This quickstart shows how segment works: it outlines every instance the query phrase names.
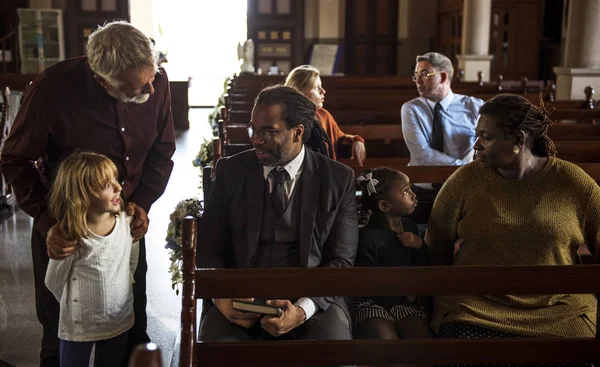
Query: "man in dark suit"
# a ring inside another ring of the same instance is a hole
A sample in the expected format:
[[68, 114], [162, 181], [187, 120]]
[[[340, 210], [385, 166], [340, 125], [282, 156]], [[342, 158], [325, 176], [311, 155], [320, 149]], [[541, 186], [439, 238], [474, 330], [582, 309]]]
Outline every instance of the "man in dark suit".
[[[282, 86], [275, 86], [263, 90], [258, 96], [254, 107], [248, 132], [255, 149], [219, 160], [215, 181], [201, 223], [201, 235], [198, 243], [197, 262], [199, 267], [227, 268], [330, 267], [352, 267], [356, 253], [358, 236], [354, 174], [351, 169], [305, 147], [304, 142], [315, 122], [315, 105], [294, 89]], [[268, 304], [281, 308], [284, 314], [279, 317], [240, 312], [232, 309], [232, 299], [215, 299], [205, 311], [200, 330], [200, 339], [204, 341], [239, 341], [281, 337], [295, 339], [342, 340], [351, 338], [348, 311], [342, 297], [304, 297], [297, 300], [268, 300]]]

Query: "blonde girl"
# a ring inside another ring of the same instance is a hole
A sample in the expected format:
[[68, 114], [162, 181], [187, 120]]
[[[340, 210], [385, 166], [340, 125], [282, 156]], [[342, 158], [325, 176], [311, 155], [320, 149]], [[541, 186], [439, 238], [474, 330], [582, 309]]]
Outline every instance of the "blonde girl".
[[75, 254], [62, 260], [50, 260], [45, 280], [46, 285], [60, 303], [60, 313], [58, 335], [60, 342], [60, 367], [88, 366], [92, 348], [95, 344], [95, 366], [120, 366], [127, 342], [127, 332], [134, 324], [132, 283], [139, 249], [133, 242], [130, 232], [131, 218], [124, 213], [117, 169], [113, 162], [104, 155], [88, 152], [75, 152], [62, 162], [50, 191], [49, 204], [52, 215], [58, 222], [58, 229], [62, 238], [78, 241], [78, 248]]

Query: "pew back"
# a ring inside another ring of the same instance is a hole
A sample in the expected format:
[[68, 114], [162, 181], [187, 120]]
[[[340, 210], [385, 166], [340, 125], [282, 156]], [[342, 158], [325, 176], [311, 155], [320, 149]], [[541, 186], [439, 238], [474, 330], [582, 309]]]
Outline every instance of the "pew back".
[[278, 365], [313, 365], [317, 366], [361, 364], [390, 365], [395, 364], [434, 365], [474, 363], [598, 363], [600, 359], [600, 339], [571, 339], [521, 338], [478, 340], [435, 339], [425, 340], [282, 341], [272, 342], [210, 343], [196, 341], [196, 298], [232, 298], [236, 297], [295, 298], [306, 296], [327, 296], [338, 295], [361, 296], [392, 296], [400, 294], [431, 295], [545, 294], [562, 293], [600, 293], [600, 265], [528, 267], [524, 266], [502, 267], [453, 266], [449, 267], [274, 269], [195, 269], [197, 234], [196, 219], [186, 218], [182, 226], [182, 239], [184, 255], [184, 275], [180, 366], [246, 365], [251, 366]]

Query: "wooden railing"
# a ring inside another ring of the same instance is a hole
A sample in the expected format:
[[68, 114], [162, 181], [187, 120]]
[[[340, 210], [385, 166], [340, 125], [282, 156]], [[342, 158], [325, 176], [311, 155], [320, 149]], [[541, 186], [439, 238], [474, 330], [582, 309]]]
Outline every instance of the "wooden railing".
[[520, 338], [502, 339], [362, 340], [340, 341], [265, 341], [234, 343], [207, 343], [196, 340], [196, 313], [195, 302], [197, 298], [232, 298], [236, 297], [295, 298], [306, 296], [330, 296], [335, 295], [358, 296], [393, 296], [402, 294], [421, 295], [566, 294], [600, 293], [600, 265], [483, 267], [467, 266], [383, 268], [249, 269], [195, 269], [196, 243], [202, 239], [197, 234], [196, 219], [186, 218], [182, 226], [184, 257], [182, 326], [180, 366], [214, 366], [218, 365], [277, 366], [311, 365], [317, 366], [357, 364], [362, 365], [395, 365], [402, 364], [419, 365], [535, 363], [600, 363], [600, 342], [597, 331], [595, 339]]

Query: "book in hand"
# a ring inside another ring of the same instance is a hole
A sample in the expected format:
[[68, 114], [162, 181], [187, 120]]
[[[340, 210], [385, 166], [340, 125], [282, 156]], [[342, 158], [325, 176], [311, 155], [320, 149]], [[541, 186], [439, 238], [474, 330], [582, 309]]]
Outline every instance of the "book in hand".
[[281, 316], [283, 313], [283, 309], [276, 307], [267, 305], [263, 302], [257, 301], [251, 302], [237, 301], [233, 300], [232, 303], [232, 308], [239, 311], [246, 312], [250, 312], [264, 315], [275, 316]]

